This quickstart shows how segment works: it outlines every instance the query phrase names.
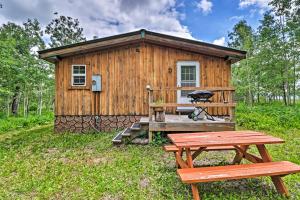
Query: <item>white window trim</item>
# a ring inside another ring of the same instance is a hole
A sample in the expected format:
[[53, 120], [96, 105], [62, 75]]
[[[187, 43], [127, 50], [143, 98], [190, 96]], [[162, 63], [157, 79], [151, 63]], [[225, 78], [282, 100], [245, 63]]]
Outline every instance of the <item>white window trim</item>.
[[[177, 83], [177, 87], [181, 87], [181, 73], [178, 73], [179, 72], [182, 65], [184, 66], [185, 65], [191, 65], [196, 66], [196, 87], [200, 87], [200, 75], [201, 77], [200, 70], [200, 63], [197, 61], [177, 61]], [[180, 103], [182, 102], [180, 102], [181, 96], [181, 90], [177, 90], [177, 102]], [[181, 106], [180, 108], [182, 108]]]
[[[86, 86], [87, 79], [86, 78], [86, 65], [82, 64], [73, 64], [71, 69], [72, 71], [72, 75], [71, 80], [72, 78], [71, 83], [72, 81], [72, 86], [78, 87], [82, 87]], [[74, 75], [77, 76], [84, 76], [85, 78], [85, 84], [83, 85], [74, 85]], [[83, 74], [75, 74], [73, 73], [74, 69], [73, 71], [74, 66], [84, 66], [85, 68], [85, 73]]]
[[[188, 65], [196, 66], [196, 74], [199, 76], [196, 76], [196, 87], [200, 87], [200, 63], [197, 61], [178, 61], [177, 64], [177, 72], [179, 72], [181, 66]], [[181, 74], [177, 73], [177, 87], [181, 87], [181, 85], [179, 84], [181, 81]]]

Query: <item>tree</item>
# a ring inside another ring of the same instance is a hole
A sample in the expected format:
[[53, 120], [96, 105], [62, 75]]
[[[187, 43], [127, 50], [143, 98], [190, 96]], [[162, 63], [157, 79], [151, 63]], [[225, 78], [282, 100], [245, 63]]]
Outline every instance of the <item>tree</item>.
[[[7, 99], [11, 99], [10, 101], [6, 100], [6, 108], [11, 108], [10, 112], [17, 116], [18, 114], [19, 106], [23, 99], [24, 116], [27, 116], [29, 108], [29, 102], [38, 100], [38, 106], [37, 111], [40, 115], [42, 108], [42, 97], [43, 91], [41, 86], [51, 81], [53, 86], [53, 65], [39, 59], [36, 51], [45, 47], [44, 41], [42, 39], [43, 32], [38, 21], [29, 19], [28, 21], [21, 26], [11, 23], [4, 24], [0, 29], [0, 41], [1, 51], [0, 55], [1, 57], [0, 62], [1, 66], [0, 70], [3, 75], [0, 79], [0, 85], [3, 89], [0, 91], [5, 94]], [[3, 105], [5, 100], [1, 100], [2, 103]], [[53, 90], [48, 92], [53, 94]]]
[[[14, 115], [18, 114], [19, 101], [20, 95], [20, 86], [24, 82], [22, 71], [24, 63], [26, 63], [27, 57], [30, 56], [29, 50], [29, 45], [28, 36], [25, 31], [21, 26], [9, 22], [9, 23], [3, 25], [0, 29], [0, 37], [4, 43], [4, 41], [14, 41], [14, 59], [15, 60], [14, 65], [6, 65], [7, 72], [5, 72], [6, 76], [3, 85], [6, 81], [6, 86], [13, 94], [11, 102], [11, 111]], [[10, 60], [5, 60], [2, 62], [10, 62]]]
[[282, 95], [285, 102], [286, 97], [285, 82], [284, 68], [282, 64], [283, 60], [282, 47], [281, 49], [282, 44], [280, 38], [280, 28], [274, 17], [270, 11], [264, 14], [263, 18], [260, 22], [261, 24], [258, 28], [258, 34], [257, 45], [259, 48], [259, 50], [255, 56], [259, 61], [259, 65], [262, 70], [261, 84], [268, 96], [272, 96], [277, 95], [280, 90]]
[[290, 43], [292, 38], [288, 37], [287, 37], [290, 31], [287, 25], [287, 22], [291, 19], [292, 13], [292, 7], [293, 3], [298, 1], [288, 0], [273, 0], [268, 4], [272, 6], [272, 9], [275, 15], [279, 17], [278, 26], [279, 24], [281, 35], [281, 46], [283, 58], [281, 63], [285, 69], [284, 68], [283, 74], [285, 77], [284, 85], [283, 86], [285, 91], [284, 100], [285, 104], [288, 105], [290, 104], [291, 100], [290, 101], [291, 95], [290, 96], [291, 91], [290, 85], [291, 79], [291, 67], [292, 63], [289, 61], [292, 59], [291, 56], [290, 47], [292, 46]]
[[247, 101], [251, 103], [255, 101], [259, 102], [261, 98], [269, 101], [275, 99], [282, 100], [286, 105], [290, 105], [292, 96], [294, 105], [296, 101], [297, 85], [299, 83], [300, 61], [300, 53], [299, 49], [300, 43], [300, 0], [274, 0], [270, 3], [272, 9], [266, 12], [263, 17], [257, 30], [253, 30], [245, 21], [238, 22], [234, 27], [232, 32], [228, 34], [229, 42], [229, 46], [247, 51], [247, 58], [234, 65], [233, 70], [233, 83], [237, 88], [237, 93], [239, 97], [246, 96]]
[[[8, 116], [11, 113], [15, 115], [19, 115], [19, 110], [23, 107], [23, 112], [24, 116], [28, 115], [29, 111], [34, 112], [41, 115], [44, 108], [51, 110], [53, 106], [54, 92], [54, 65], [38, 58], [37, 51], [45, 48], [46, 46], [44, 40], [43, 41], [44, 32], [38, 20], [34, 19], [28, 19], [23, 25], [19, 25], [9, 22], [0, 26], [0, 75], [0, 108], [3, 114], [4, 109]], [[59, 18], [55, 19], [47, 26], [48, 34], [50, 34], [52, 47], [82, 41], [85, 39], [82, 34], [83, 29], [79, 27], [79, 22], [76, 18], [75, 20], [69, 17], [60, 16]]]
[[18, 60], [14, 59], [17, 57], [16, 45], [16, 41], [12, 38], [11, 37], [4, 39], [3, 37], [0, 41], [0, 50], [1, 48], [0, 55], [0, 75], [1, 73], [0, 80], [0, 101], [2, 110], [6, 110], [7, 116], [9, 116], [11, 109], [11, 97], [13, 93], [13, 90], [15, 85], [13, 79], [11, 78], [11, 74], [15, 74], [17, 72]]
[[247, 94], [247, 98], [243, 100], [246, 101], [247, 100], [251, 105], [253, 101], [253, 92], [254, 78], [255, 78], [253, 70], [253, 61], [252, 57], [254, 49], [254, 42], [255, 36], [251, 26], [249, 26], [245, 20], [242, 20], [234, 26], [233, 31], [228, 34], [229, 41], [228, 44], [229, 46], [234, 48], [246, 50], [247, 52], [247, 56], [246, 60], [242, 61], [233, 68], [233, 82], [235, 85], [239, 85], [237, 93], [241, 96], [245, 96], [242, 94]]
[[79, 21], [78, 19], [74, 19], [70, 17], [63, 16], [59, 16], [59, 17], [52, 20], [46, 27], [46, 28], [45, 32], [50, 35], [50, 39], [51, 41], [50, 46], [52, 47], [56, 47], [75, 43], [79, 42], [84, 41], [86, 40], [84, 36], [83, 35], [83, 30], [84, 29], [79, 26]]
[[30, 46], [31, 48], [36, 47], [40, 50], [45, 49], [45, 43], [42, 38], [43, 34], [43, 32], [41, 29], [40, 23], [39, 23], [37, 19], [31, 20], [32, 19], [28, 19], [27, 22], [23, 23], [24, 27], [24, 31], [25, 30], [27, 34], [29, 39], [30, 39]]

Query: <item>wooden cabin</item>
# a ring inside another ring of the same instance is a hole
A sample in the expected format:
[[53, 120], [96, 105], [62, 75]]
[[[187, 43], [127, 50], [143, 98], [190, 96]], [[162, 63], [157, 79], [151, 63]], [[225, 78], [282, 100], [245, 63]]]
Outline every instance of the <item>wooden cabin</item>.
[[[43, 50], [39, 52], [40, 58], [55, 64], [55, 82], [56, 86], [55, 105], [55, 131], [89, 132], [94, 130], [105, 131], [125, 128], [142, 119], [145, 123], [147, 117], [148, 123], [156, 121], [151, 119], [156, 107], [162, 107], [166, 114], [184, 114], [184, 109], [192, 107], [187, 96], [188, 90], [205, 89], [214, 91], [213, 103], [208, 105], [208, 112], [215, 116], [227, 116], [231, 114], [235, 105], [232, 101], [232, 94], [234, 90], [230, 85], [231, 73], [231, 64], [245, 58], [246, 52], [234, 49], [193, 40], [186, 39], [143, 30], [88, 41], [60, 47]], [[216, 127], [219, 125], [211, 125]]]

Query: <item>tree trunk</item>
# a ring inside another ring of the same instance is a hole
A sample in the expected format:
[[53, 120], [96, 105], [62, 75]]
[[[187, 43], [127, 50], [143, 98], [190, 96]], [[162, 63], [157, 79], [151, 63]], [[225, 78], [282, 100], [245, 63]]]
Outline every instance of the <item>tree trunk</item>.
[[[294, 55], [293, 60], [293, 105], [296, 105], [296, 88], [297, 80], [296, 65], [296, 59]], [[295, 47], [295, 44], [294, 45]]]
[[24, 113], [24, 117], [28, 117], [28, 94], [24, 94], [24, 109], [23, 107]]
[[13, 115], [16, 116], [17, 116], [18, 112], [19, 101], [19, 97], [20, 89], [18, 85], [15, 90], [15, 92], [13, 96], [11, 110]]
[[7, 102], [7, 117], [9, 117], [10, 113], [10, 99], [8, 97]]
[[52, 102], [51, 106], [53, 107], [51, 107], [52, 111], [55, 111], [55, 98], [52, 98]]
[[282, 90], [283, 94], [282, 92], [283, 97], [283, 101], [285, 105], [289, 105], [287, 103], [286, 92], [285, 83], [283, 80], [282, 86]]
[[260, 88], [259, 90], [260, 86], [259, 82], [258, 80], [257, 89], [257, 103], [260, 103]]
[[42, 83], [39, 88], [39, 92], [38, 103], [38, 114], [41, 115], [42, 111], [43, 100], [42, 99], [43, 92], [42, 91]]

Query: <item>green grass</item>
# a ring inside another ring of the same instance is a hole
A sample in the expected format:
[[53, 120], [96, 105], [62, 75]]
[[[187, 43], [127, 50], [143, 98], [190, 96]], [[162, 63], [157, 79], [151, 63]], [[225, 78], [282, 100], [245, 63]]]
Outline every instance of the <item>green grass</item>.
[[29, 128], [34, 127], [39, 125], [43, 125], [51, 123], [53, 123], [54, 117], [53, 113], [49, 112], [45, 113], [42, 113], [44, 114], [40, 116], [38, 115], [32, 115], [32, 114], [27, 117], [5, 117], [2, 115], [0, 115], [0, 133], [5, 132], [11, 130], [15, 130], [25, 128]]
[[[29, 129], [23, 129], [0, 133], [0, 199], [101, 199], [108, 200], [131, 199], [191, 199], [190, 186], [180, 182], [176, 174], [175, 164], [173, 155], [164, 152], [160, 146], [154, 145], [140, 146], [136, 145], [112, 146], [111, 140], [115, 133], [87, 134], [53, 134], [53, 125], [45, 125]], [[276, 191], [269, 178], [254, 179], [198, 184], [202, 199], [283, 199]], [[267, 146], [274, 160], [288, 160], [300, 164], [300, 129], [293, 127], [284, 131], [275, 127], [265, 129], [268, 134], [280, 137], [286, 140], [285, 144]], [[218, 153], [210, 152], [201, 154], [196, 161], [196, 165], [222, 165], [230, 163], [234, 156], [233, 152], [226, 152]], [[291, 195], [291, 199], [300, 199], [300, 174], [283, 177]], [[248, 129], [251, 124], [251, 129], [260, 129], [262, 124], [274, 123], [264, 118], [256, 123], [244, 121], [244, 126]], [[238, 118], [246, 112], [261, 117], [258, 113], [262, 111], [258, 108], [243, 108], [239, 107], [237, 114]], [[257, 153], [254, 147], [251, 152]], [[272, 115], [275, 120], [276, 115]], [[281, 127], [285, 125], [277, 124]]]

